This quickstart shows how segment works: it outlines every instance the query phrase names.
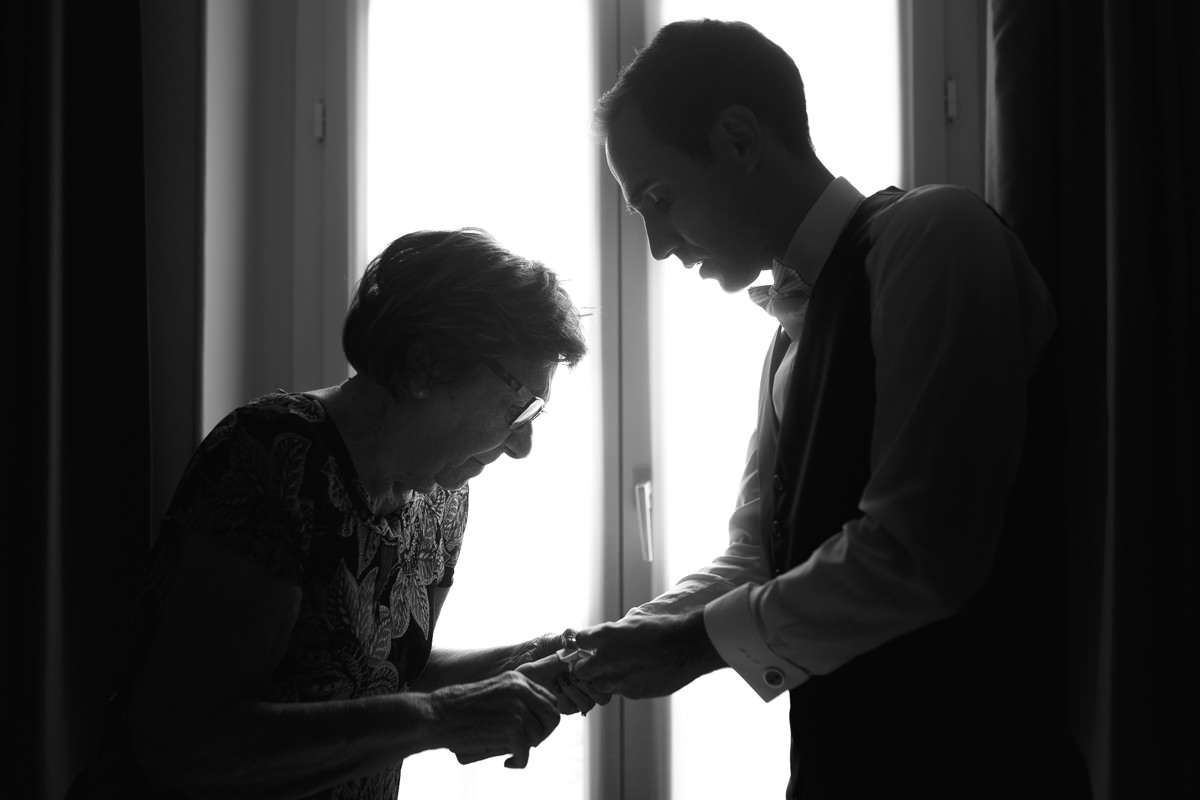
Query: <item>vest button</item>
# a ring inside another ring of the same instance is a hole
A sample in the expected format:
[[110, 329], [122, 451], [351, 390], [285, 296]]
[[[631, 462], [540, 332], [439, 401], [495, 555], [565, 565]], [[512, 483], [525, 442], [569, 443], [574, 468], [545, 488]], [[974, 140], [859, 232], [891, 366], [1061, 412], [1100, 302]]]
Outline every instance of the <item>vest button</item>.
[[773, 484], [774, 492], [778, 495], [782, 494], [784, 490], [784, 483], [782, 475], [776, 472], [773, 477]]
[[777, 519], [772, 524], [772, 536], [773, 540], [778, 541], [782, 539], [782, 531], [780, 523]]

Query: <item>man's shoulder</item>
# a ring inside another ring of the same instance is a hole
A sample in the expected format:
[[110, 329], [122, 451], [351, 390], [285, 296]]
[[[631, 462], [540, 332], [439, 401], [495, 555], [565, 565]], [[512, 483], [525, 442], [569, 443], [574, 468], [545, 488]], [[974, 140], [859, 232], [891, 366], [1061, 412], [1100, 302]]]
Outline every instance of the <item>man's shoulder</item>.
[[921, 222], [925, 224], [972, 223], [992, 224], [1001, 222], [997, 213], [977, 194], [967, 187], [950, 184], [927, 184], [904, 191], [880, 216], [883, 223], [898, 222]]
[[999, 214], [976, 193], [967, 187], [947, 184], [930, 184], [903, 191], [891, 202], [882, 207], [870, 220], [869, 227], [872, 249], [881, 249], [886, 252], [934, 243], [998, 242], [1008, 228]]

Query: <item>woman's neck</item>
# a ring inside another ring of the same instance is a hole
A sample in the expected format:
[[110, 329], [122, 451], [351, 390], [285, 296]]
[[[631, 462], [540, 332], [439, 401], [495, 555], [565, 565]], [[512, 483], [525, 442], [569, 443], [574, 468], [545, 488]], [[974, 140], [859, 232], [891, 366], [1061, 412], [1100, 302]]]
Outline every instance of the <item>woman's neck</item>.
[[388, 448], [389, 432], [384, 430], [384, 424], [394, 412], [395, 401], [387, 390], [365, 376], [357, 375], [340, 384], [314, 393], [323, 403], [348, 450], [372, 511], [378, 516], [390, 514], [409, 499], [411, 491], [395, 478], [395, 453], [386, 458], [382, 448]]

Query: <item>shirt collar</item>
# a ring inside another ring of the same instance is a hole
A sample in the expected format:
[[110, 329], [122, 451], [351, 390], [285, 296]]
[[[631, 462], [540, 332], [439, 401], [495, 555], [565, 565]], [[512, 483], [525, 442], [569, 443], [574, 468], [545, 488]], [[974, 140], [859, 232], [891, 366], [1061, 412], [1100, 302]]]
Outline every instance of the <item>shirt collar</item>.
[[863, 199], [863, 195], [843, 177], [838, 177], [826, 187], [800, 223], [782, 258], [774, 259], [772, 265], [773, 285], [750, 287], [751, 299], [762, 305], [776, 297], [800, 293], [807, 295], [816, 284], [823, 267], [842, 232]]

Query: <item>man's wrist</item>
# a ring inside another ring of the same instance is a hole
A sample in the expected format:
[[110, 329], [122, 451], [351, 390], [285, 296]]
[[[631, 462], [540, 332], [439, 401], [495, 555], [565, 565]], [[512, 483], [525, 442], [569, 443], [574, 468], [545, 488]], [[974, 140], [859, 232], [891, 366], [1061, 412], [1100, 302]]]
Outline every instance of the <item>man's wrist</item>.
[[701, 670], [699, 674], [704, 674], [727, 666], [709, 637], [704, 621], [703, 613], [704, 609], [700, 607], [684, 614], [681, 626], [685, 644], [685, 650], [689, 655], [689, 661]]

